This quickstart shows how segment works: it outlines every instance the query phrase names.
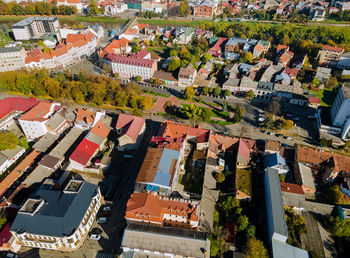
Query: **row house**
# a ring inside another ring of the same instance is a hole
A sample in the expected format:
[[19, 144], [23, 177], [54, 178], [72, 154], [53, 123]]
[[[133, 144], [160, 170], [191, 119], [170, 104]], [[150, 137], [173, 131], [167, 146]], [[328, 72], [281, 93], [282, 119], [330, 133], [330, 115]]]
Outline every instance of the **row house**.
[[120, 39], [115, 39], [108, 44], [105, 48], [98, 51], [98, 55], [102, 58], [103, 58], [108, 54], [127, 54], [131, 52], [131, 48], [129, 45], [129, 40], [125, 39], [127, 38], [124, 38]]
[[122, 13], [128, 10], [127, 4], [126, 3], [118, 2], [114, 2], [104, 1], [102, 4], [104, 7], [105, 8], [104, 15], [109, 16], [114, 16], [118, 14]]
[[[107, 59], [111, 66], [113, 74], [118, 73], [120, 77], [129, 79], [134, 77], [139, 76], [143, 79], [148, 79], [152, 78], [155, 71], [157, 71], [157, 61], [149, 59], [144, 58], [144, 56], [136, 55], [129, 56], [125, 56], [118, 54], [107, 54]], [[146, 52], [148, 51], [143, 51]]]
[[32, 196], [26, 201], [19, 211], [10, 229], [12, 235], [15, 239], [17, 245], [33, 248], [38, 248], [62, 251], [74, 251], [81, 247], [95, 219], [103, 200], [99, 187], [81, 180], [70, 180], [65, 188], [61, 190], [55, 190], [50, 187], [41, 188]]
[[197, 5], [194, 5], [193, 8], [193, 16], [199, 16], [203, 17], [212, 18], [213, 16], [218, 14], [218, 2], [216, 1], [209, 0], [205, 0], [203, 1]]
[[184, 87], [191, 86], [193, 83], [197, 74], [197, 71], [190, 65], [185, 68], [180, 68], [178, 76], [178, 84], [180, 87]]

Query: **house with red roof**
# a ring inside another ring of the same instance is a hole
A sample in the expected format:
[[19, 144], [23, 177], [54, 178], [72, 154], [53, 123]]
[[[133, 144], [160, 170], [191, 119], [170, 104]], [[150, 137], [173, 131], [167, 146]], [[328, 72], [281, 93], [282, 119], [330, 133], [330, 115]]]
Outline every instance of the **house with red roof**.
[[280, 55], [286, 51], [289, 51], [289, 46], [279, 44], [276, 49], [276, 54], [279, 55]]
[[287, 67], [290, 62], [294, 56], [294, 53], [290, 51], [286, 51], [279, 57], [278, 62], [278, 64], [280, 64], [284, 66], [285, 67]]
[[130, 53], [131, 49], [131, 48], [129, 45], [129, 40], [125, 39], [127, 38], [124, 38], [120, 39], [115, 39], [107, 45], [104, 49], [100, 50], [98, 54], [103, 58], [108, 54], [125, 54]]
[[[40, 102], [31, 109], [22, 115], [18, 120], [19, 123], [27, 139], [32, 140], [36, 139], [44, 135], [49, 132], [47, 125], [48, 122], [54, 114], [62, 109], [62, 107], [59, 103], [51, 102]], [[49, 131], [53, 133], [55, 131]], [[65, 121], [65, 118], [62, 120]]]
[[125, 217], [128, 221], [146, 224], [151, 224], [156, 226], [171, 227], [190, 229], [194, 230], [198, 228], [200, 211], [200, 203], [192, 200], [178, 199], [174, 199], [158, 195], [155, 191], [151, 193], [133, 193], [130, 198], [127, 204], [126, 213]]
[[327, 66], [335, 66], [339, 60], [341, 56], [344, 52], [344, 48], [327, 45], [324, 45], [322, 49], [318, 52], [319, 63], [322, 65]]
[[310, 107], [317, 108], [320, 104], [321, 101], [320, 98], [316, 97], [309, 97], [308, 99], [309, 105]]
[[227, 38], [221, 38], [223, 37], [219, 38], [216, 42], [208, 51], [208, 53], [216, 57], [220, 57], [227, 41]]
[[87, 108], [78, 108], [76, 112], [75, 126], [76, 126], [84, 130], [92, 128], [100, 119], [105, 113], [101, 110], [97, 111]]
[[305, 207], [305, 195], [302, 187], [297, 184], [288, 183], [284, 182], [281, 182], [280, 185], [281, 187], [282, 197], [284, 204], [289, 206], [301, 208]]
[[118, 143], [119, 141], [118, 150], [120, 151], [131, 150], [135, 150], [139, 145], [141, 141], [146, 127], [145, 120], [144, 118], [125, 114], [119, 114], [118, 119], [116, 125], [116, 127], [118, 135]]
[[6, 130], [14, 123], [16, 118], [17, 118], [23, 113], [27, 111], [38, 104], [39, 102], [41, 102], [34, 98], [30, 98], [28, 99], [20, 97], [10, 97], [0, 100], [0, 130]]
[[102, 151], [105, 147], [105, 143], [111, 129], [111, 118], [107, 116], [102, 116], [95, 124], [85, 137], [79, 144], [70, 156], [69, 158], [72, 169], [80, 171], [89, 172], [99, 172], [99, 166], [96, 166], [92, 160], [95, 155], [100, 151]]
[[241, 138], [240, 137], [238, 144], [237, 152], [236, 165], [239, 168], [243, 168], [248, 166], [250, 159], [250, 148], [246, 142]]

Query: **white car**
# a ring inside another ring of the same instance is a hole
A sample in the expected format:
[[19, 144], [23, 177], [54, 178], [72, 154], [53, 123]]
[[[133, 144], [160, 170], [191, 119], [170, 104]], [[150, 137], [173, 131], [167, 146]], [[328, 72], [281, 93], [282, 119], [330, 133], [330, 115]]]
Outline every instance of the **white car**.
[[90, 239], [94, 240], [98, 240], [97, 241], [101, 239], [101, 236], [97, 234], [91, 234], [90, 237]]
[[97, 220], [98, 223], [101, 224], [107, 223], [107, 218], [105, 217], [99, 217]]
[[260, 117], [259, 116], [258, 121], [261, 122], [265, 121], [265, 118], [264, 117]]
[[108, 211], [107, 212], [110, 211], [111, 211], [111, 207], [109, 206], [105, 206], [104, 208], [103, 206], [103, 211], [106, 211], [104, 212]]

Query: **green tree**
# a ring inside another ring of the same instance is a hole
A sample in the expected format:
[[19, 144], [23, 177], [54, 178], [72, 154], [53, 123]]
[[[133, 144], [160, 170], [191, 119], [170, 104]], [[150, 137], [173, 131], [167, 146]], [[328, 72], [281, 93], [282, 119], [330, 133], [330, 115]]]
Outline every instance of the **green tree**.
[[334, 89], [337, 85], [338, 87], [338, 82], [336, 78], [337, 77], [332, 77], [328, 79], [325, 84], [325, 87], [329, 89]]
[[247, 54], [246, 52], [243, 58], [245, 61], [245, 62], [252, 63], [253, 61], [253, 54], [251, 52], [247, 52]]
[[172, 72], [177, 70], [180, 66], [180, 59], [177, 57], [173, 58], [172, 58], [169, 63], [168, 67], [168, 71]]
[[182, 0], [179, 6], [181, 15], [181, 16], [185, 17], [183, 16], [188, 16], [190, 12], [190, 8], [188, 4], [187, 0]]
[[44, 81], [44, 86], [47, 92], [50, 96], [54, 98], [58, 98], [60, 95], [61, 87], [59, 82], [52, 78], [49, 78]]
[[256, 229], [254, 225], [251, 224], [250, 223], [246, 229], [246, 236], [249, 240], [249, 238], [254, 238], [256, 233]]
[[248, 92], [247, 90], [246, 97], [248, 100], [251, 100], [255, 97], [254, 92], [253, 90], [249, 90]]
[[318, 86], [320, 84], [320, 80], [315, 76], [312, 83], [313, 86]]
[[257, 240], [259, 239], [249, 238], [246, 244], [245, 250], [245, 254], [247, 257], [248, 258], [267, 258], [268, 256], [268, 255], [267, 251], [262, 242], [263, 241]]
[[342, 220], [339, 216], [335, 216], [337, 217], [330, 216], [328, 220], [327, 226], [332, 234], [337, 237], [350, 237], [350, 220], [348, 219]]
[[215, 177], [217, 182], [220, 183], [224, 182], [225, 180], [225, 175], [222, 173], [216, 173]]
[[205, 63], [212, 59], [212, 56], [208, 53], [203, 53], [202, 58], [201, 56], [201, 60]]
[[136, 82], [141, 82], [142, 81], [142, 77], [141, 76], [137, 76], [134, 78]]
[[227, 90], [225, 90], [224, 95], [226, 97], [230, 97], [231, 95], [231, 91]]
[[207, 108], [202, 108], [201, 119], [206, 122], [210, 122], [211, 120], [212, 115], [213, 117], [213, 111], [212, 113], [211, 109]]
[[280, 182], [285, 182], [285, 175], [283, 174], [279, 174]]
[[217, 86], [219, 87], [216, 87], [214, 90], [214, 94], [215, 96], [219, 96], [221, 93], [221, 87]]
[[238, 230], [243, 231], [247, 228], [249, 224], [248, 217], [244, 215], [240, 215], [237, 220], [237, 228]]
[[13, 149], [18, 145], [18, 141], [19, 141], [18, 137], [11, 132], [7, 131], [0, 131], [0, 151], [3, 150], [9, 149]]
[[90, 0], [89, 9], [89, 15], [98, 15], [100, 12], [95, 0]]
[[202, 89], [202, 90], [204, 94], [208, 94], [209, 91], [208, 86], [204, 86]]
[[171, 50], [169, 55], [172, 56], [177, 56], [178, 55], [176, 50], [174, 49]]
[[184, 99], [188, 100], [192, 100], [194, 98], [195, 94], [194, 88], [190, 86], [186, 87], [186, 88], [184, 92]]

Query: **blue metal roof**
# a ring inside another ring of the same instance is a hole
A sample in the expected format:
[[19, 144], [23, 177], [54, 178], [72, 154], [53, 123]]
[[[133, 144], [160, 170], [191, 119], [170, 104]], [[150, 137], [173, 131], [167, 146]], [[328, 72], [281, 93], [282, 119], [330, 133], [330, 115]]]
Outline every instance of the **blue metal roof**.
[[264, 164], [265, 168], [272, 167], [278, 165], [280, 165], [285, 166], [286, 164], [285, 160], [281, 157], [279, 153], [274, 153], [276, 154], [272, 154], [265, 156], [264, 160]]
[[153, 183], [157, 184], [158, 185], [162, 185], [167, 187], [171, 185], [171, 166], [173, 162], [173, 160], [177, 160], [179, 156], [180, 152], [175, 150], [164, 148], [156, 173]]

